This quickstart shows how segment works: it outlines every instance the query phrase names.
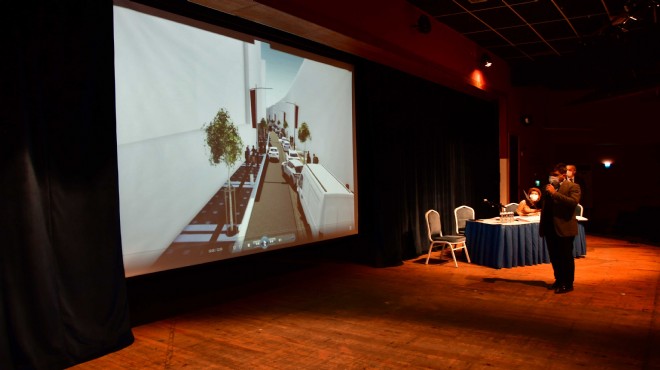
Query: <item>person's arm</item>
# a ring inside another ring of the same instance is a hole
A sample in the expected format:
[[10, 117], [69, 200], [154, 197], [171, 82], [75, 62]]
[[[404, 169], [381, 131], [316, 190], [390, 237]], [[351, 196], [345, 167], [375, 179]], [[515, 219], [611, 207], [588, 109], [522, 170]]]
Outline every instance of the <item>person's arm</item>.
[[579, 185], [574, 183], [569, 183], [569, 185], [560, 187], [559, 191], [556, 191], [551, 194], [551, 200], [553, 204], [553, 214], [556, 226], [558, 222], [572, 222], [574, 231], [577, 234], [577, 229], [576, 208], [581, 196], [581, 189]]
[[519, 204], [516, 210], [516, 213], [519, 215], [523, 216], [527, 215], [529, 207], [528, 206], [526, 210], [526, 204], [525, 200], [522, 200]]

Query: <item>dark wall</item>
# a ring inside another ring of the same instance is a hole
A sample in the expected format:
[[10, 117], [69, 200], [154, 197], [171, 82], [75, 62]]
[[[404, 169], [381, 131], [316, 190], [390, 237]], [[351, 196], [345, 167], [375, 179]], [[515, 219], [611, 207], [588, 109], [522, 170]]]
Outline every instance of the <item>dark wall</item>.
[[[588, 232], [613, 236], [656, 242], [660, 240], [653, 230], [652, 221], [660, 209], [660, 195], [657, 191], [660, 185], [660, 138], [654, 133], [660, 110], [660, 96], [657, 89], [632, 91], [622, 94], [604, 96], [596, 91], [551, 90], [542, 88], [527, 88], [520, 91], [524, 112], [533, 115], [534, 121], [531, 126], [513, 128], [520, 139], [521, 186], [530, 187], [535, 178], [546, 182], [548, 167], [557, 162], [574, 163], [578, 168], [578, 175], [585, 185], [581, 202], [584, 206]], [[608, 169], [601, 163], [605, 159], [613, 160], [613, 166]], [[629, 184], [632, 188], [626, 189]]]

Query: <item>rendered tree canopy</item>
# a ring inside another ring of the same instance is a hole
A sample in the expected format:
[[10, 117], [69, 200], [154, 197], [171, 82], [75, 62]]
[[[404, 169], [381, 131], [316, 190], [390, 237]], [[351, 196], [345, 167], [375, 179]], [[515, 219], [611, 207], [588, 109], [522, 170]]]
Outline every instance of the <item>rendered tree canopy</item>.
[[206, 143], [210, 150], [209, 162], [213, 167], [222, 162], [229, 167], [233, 165], [241, 157], [243, 143], [236, 127], [231, 120], [228, 112], [222, 107], [216, 115], [214, 119], [203, 127], [206, 134]]
[[298, 130], [298, 138], [300, 142], [305, 143], [308, 139], [311, 140], [311, 134], [308, 126], [306, 122], [302, 122], [299, 129]]
[[236, 127], [231, 120], [228, 112], [222, 107], [211, 122], [203, 126], [206, 134], [206, 143], [210, 150], [209, 162], [212, 166], [216, 166], [222, 162], [226, 164], [228, 173], [227, 182], [229, 191], [228, 196], [229, 202], [228, 206], [229, 224], [228, 234], [233, 234], [237, 232], [237, 228], [234, 223], [234, 211], [232, 192], [231, 177], [229, 173], [232, 167], [241, 156], [243, 143]]

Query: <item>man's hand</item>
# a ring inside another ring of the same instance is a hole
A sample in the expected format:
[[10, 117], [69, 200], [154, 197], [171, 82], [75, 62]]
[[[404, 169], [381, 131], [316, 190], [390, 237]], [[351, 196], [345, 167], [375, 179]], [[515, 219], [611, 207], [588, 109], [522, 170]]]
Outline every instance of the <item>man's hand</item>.
[[556, 190], [552, 184], [547, 184], [545, 189], [548, 193], [553, 194], [557, 191]]

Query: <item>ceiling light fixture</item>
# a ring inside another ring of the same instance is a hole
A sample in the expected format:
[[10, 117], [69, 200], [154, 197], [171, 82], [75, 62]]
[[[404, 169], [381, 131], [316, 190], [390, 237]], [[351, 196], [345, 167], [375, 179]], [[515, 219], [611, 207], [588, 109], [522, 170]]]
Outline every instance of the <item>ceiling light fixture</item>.
[[483, 54], [481, 61], [481, 65], [487, 68], [491, 67], [492, 66], [492, 62], [489, 55], [487, 54]]

